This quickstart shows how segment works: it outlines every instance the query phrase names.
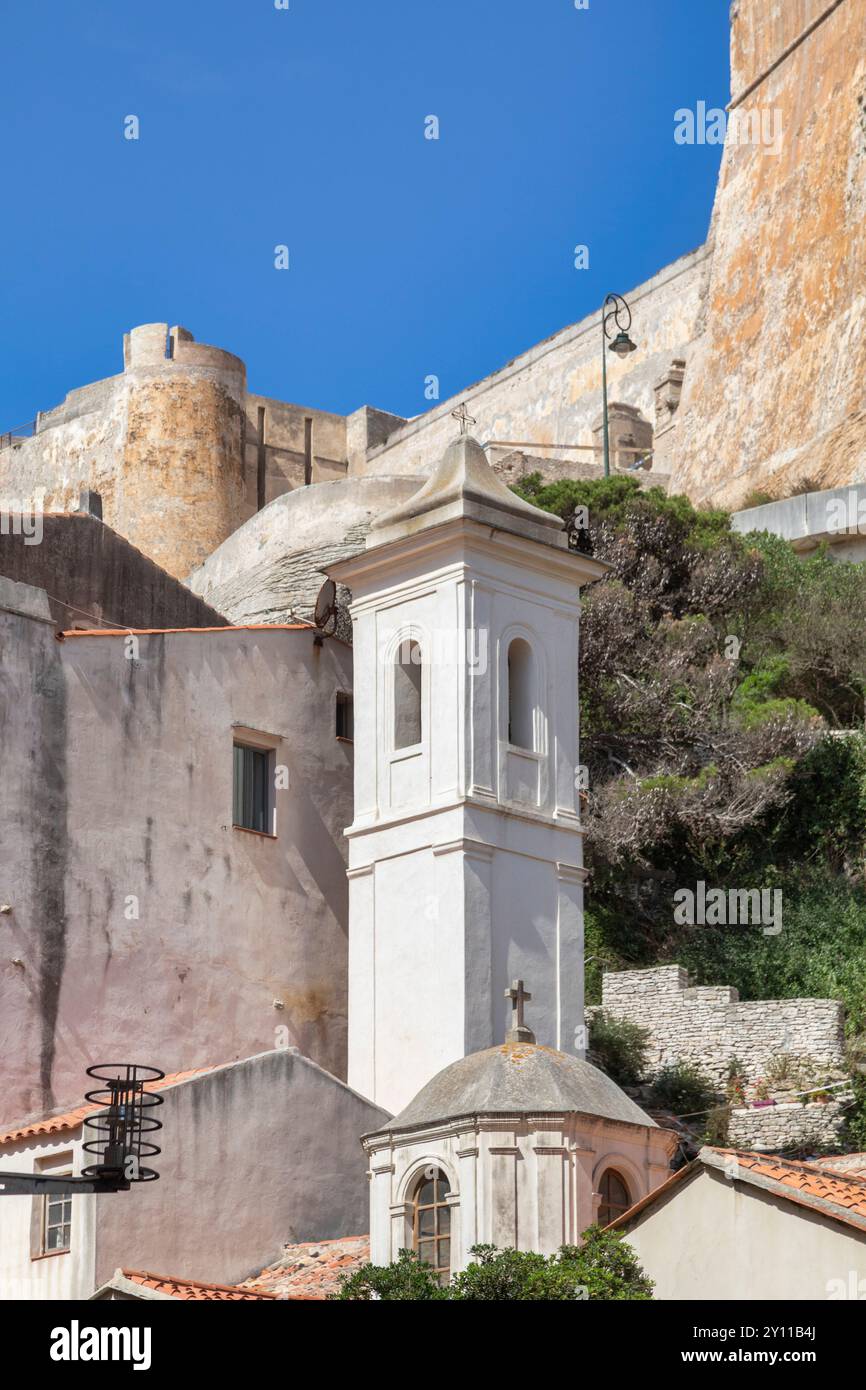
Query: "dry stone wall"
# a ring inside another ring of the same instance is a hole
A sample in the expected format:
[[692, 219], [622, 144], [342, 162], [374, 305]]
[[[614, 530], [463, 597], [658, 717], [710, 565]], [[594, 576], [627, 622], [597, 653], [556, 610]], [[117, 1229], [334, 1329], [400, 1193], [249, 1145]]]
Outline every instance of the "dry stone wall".
[[772, 1152], [806, 1148], [816, 1150], [837, 1146], [842, 1138], [846, 1115], [846, 1103], [842, 1100], [823, 1103], [816, 1102], [805, 1104], [794, 1103], [778, 1104], [761, 1108], [739, 1108], [732, 1111], [729, 1117], [727, 1143], [734, 1148]]
[[604, 974], [601, 1009], [613, 1016], [633, 1021], [649, 1031], [651, 1072], [682, 1059], [693, 1062], [723, 1090], [730, 1062], [735, 1058], [742, 1064], [747, 1082], [762, 1077], [771, 1058], [780, 1054], [808, 1057], [829, 1069], [844, 1066], [843, 1009], [839, 1001], [815, 999], [740, 1001], [736, 990], [727, 986], [690, 987], [687, 973], [680, 965]]

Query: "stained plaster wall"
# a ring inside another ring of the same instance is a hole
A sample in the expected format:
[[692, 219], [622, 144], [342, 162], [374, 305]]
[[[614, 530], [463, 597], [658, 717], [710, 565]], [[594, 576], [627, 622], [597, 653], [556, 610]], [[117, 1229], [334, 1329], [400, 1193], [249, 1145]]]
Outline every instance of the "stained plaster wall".
[[[0, 612], [7, 634], [4, 653], [4, 873], [0, 897], [13, 911], [0, 917], [0, 1036], [10, 1071], [0, 1099], [0, 1118], [12, 1120], [79, 1100], [85, 1066], [108, 1056], [148, 1060], [168, 1071], [240, 1058], [273, 1046], [278, 1026], [286, 1040], [339, 1074], [345, 1071], [347, 895], [342, 830], [352, 816], [352, 747], [335, 738], [335, 692], [352, 688], [351, 649], [334, 640], [315, 647], [311, 630], [231, 631], [141, 635], [135, 660], [124, 635], [71, 636], [59, 643], [48, 624]], [[288, 769], [289, 788], [276, 791], [276, 839], [232, 828], [232, 724], [280, 737], [274, 760]]]

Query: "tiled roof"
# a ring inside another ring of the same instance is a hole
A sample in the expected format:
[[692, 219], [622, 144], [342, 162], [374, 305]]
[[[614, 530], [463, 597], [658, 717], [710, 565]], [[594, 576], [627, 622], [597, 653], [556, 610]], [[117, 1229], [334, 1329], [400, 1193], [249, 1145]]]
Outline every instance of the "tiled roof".
[[[0, 1145], [17, 1142], [21, 1140], [42, 1135], [48, 1135], [74, 1129], [89, 1115], [105, 1108], [104, 1105], [89, 1103], [60, 1114], [49, 1116], [0, 1132]], [[217, 1069], [213, 1066], [197, 1068], [166, 1075], [163, 1079], [147, 1084], [145, 1090], [160, 1090]], [[99, 1082], [93, 1079], [92, 1084], [95, 1089], [99, 1086]]]
[[285, 1245], [282, 1259], [240, 1285], [239, 1289], [271, 1294], [289, 1300], [323, 1300], [338, 1291], [341, 1275], [351, 1274], [370, 1260], [369, 1236], [362, 1235], [321, 1241]]
[[866, 1177], [866, 1153], [861, 1152], [844, 1155], [834, 1155], [816, 1158], [814, 1162], [817, 1166], [834, 1171], [862, 1177]]
[[[751, 1184], [799, 1206], [804, 1207], [862, 1231], [866, 1231], [866, 1173], [841, 1167], [846, 1160], [862, 1161], [862, 1155], [837, 1156], [835, 1165], [831, 1168], [828, 1160], [801, 1162], [770, 1154], [709, 1147], [701, 1148], [699, 1156], [638, 1202], [611, 1224], [611, 1228], [627, 1228], [644, 1210], [670, 1195], [675, 1189], [699, 1172], [702, 1166], [725, 1172], [734, 1181]], [[732, 1169], [730, 1160], [736, 1160], [736, 1168]]]
[[764, 1179], [783, 1190], [785, 1196], [809, 1198], [808, 1205], [834, 1209], [831, 1213], [841, 1220], [850, 1219], [849, 1223], [866, 1227], [866, 1178], [850, 1172], [835, 1171], [815, 1163], [802, 1162], [764, 1154], [718, 1149], [711, 1150], [723, 1159], [736, 1157], [739, 1173], [748, 1180], [749, 1173]]
[[279, 1298], [276, 1293], [214, 1283], [209, 1283], [167, 1275], [162, 1275], [128, 1269], [119, 1271], [125, 1279], [146, 1289], [185, 1301], [249, 1301]]
[[314, 625], [304, 622], [294, 623], [250, 624], [227, 625], [207, 627], [145, 628], [120, 627], [88, 629], [71, 629], [57, 632], [58, 640], [86, 637], [124, 637], [129, 635], [190, 634], [204, 634], [216, 632], [249, 631], [316, 631]]

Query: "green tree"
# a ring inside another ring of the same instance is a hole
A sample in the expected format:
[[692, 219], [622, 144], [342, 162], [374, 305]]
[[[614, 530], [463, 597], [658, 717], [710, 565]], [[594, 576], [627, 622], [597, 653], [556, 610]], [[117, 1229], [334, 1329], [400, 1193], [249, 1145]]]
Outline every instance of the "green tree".
[[331, 1297], [341, 1300], [371, 1301], [447, 1299], [453, 1301], [505, 1301], [652, 1300], [653, 1285], [640, 1266], [632, 1249], [618, 1233], [606, 1232], [594, 1226], [584, 1233], [582, 1246], [562, 1246], [557, 1253], [548, 1257], [535, 1253], [479, 1244], [470, 1250], [475, 1259], [445, 1287], [439, 1285], [435, 1275], [411, 1252], [403, 1250], [394, 1264], [383, 1268], [368, 1264], [351, 1276], [343, 1276], [339, 1292]]
[[330, 1297], [350, 1301], [422, 1301], [447, 1299], [449, 1295], [429, 1266], [419, 1261], [415, 1253], [405, 1249], [400, 1251], [396, 1262], [387, 1266], [377, 1266], [371, 1263], [366, 1264], [352, 1274], [342, 1276], [339, 1291]]

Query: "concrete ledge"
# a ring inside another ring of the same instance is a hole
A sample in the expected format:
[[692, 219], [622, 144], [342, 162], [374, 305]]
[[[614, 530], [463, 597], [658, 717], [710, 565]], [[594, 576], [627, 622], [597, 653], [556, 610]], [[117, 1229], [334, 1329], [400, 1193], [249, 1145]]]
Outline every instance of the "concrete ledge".
[[866, 483], [803, 494], [732, 513], [731, 528], [741, 534], [766, 531], [789, 541], [798, 552], [809, 552], [824, 542], [834, 549], [835, 558], [855, 561], [866, 560]]

